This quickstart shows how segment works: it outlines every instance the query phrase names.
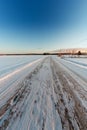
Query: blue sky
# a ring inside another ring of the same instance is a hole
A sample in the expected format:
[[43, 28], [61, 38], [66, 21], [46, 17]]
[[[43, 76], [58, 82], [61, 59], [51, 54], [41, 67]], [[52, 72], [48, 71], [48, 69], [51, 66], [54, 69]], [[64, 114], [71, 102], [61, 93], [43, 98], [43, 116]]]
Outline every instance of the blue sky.
[[16, 53], [38, 51], [43, 51], [54, 50], [64, 48], [87, 47], [87, 0], [0, 0], [0, 53]]

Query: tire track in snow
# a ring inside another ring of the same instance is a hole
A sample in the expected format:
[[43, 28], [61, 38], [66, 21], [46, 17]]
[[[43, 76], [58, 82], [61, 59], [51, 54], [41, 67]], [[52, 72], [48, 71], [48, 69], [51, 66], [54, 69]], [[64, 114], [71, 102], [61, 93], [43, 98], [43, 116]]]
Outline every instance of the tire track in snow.
[[[23, 80], [23, 85], [22, 83], [23, 90], [18, 92], [15, 96], [20, 95], [16, 102], [13, 106], [12, 111], [13, 111], [13, 115], [9, 118], [10, 122], [6, 125], [6, 130], [86, 130], [86, 112], [78, 97], [72, 88], [78, 84], [74, 79], [71, 78], [69, 74], [58, 65], [54, 60], [50, 58], [46, 58], [34, 71]], [[78, 89], [75, 89], [78, 94], [81, 94], [78, 92], [80, 87], [77, 85]]]
[[[60, 113], [61, 119], [63, 126], [63, 130], [86, 130], [87, 128], [87, 110], [84, 105], [83, 103], [82, 105], [83, 99], [84, 98], [80, 98], [81, 94], [81, 91], [82, 91], [83, 96], [84, 95], [84, 91], [86, 93], [83, 88], [83, 90], [81, 90], [81, 88], [81, 86], [76, 82], [77, 81], [73, 79], [56, 61], [52, 60], [53, 64], [52, 65], [54, 81], [56, 85], [55, 86], [55, 92], [56, 92], [58, 96], [58, 100], [59, 99], [57, 104], [56, 105], [58, 112]], [[84, 101], [86, 97], [86, 101], [87, 100], [87, 96], [85, 94]]]
[[33, 62], [26, 65], [20, 68], [5, 76], [1, 78], [0, 79], [0, 107], [8, 100], [10, 95], [9, 96], [9, 92], [11, 95], [11, 97], [18, 88], [16, 87], [18, 83], [19, 83], [21, 79], [24, 79], [22, 77], [25, 77], [26, 74], [25, 74], [22, 76], [21, 73], [22, 75], [24, 71], [27, 72], [25, 71], [29, 69], [28, 68], [34, 65], [39, 63], [40, 61], [41, 63], [42, 58], [39, 59], [34, 61]]
[[[22, 111], [23, 113], [21, 119], [18, 115], [15, 120], [14, 119], [11, 119], [10, 124], [8, 126], [6, 130], [15, 130], [13, 129], [20, 130], [39, 130], [37, 129], [44, 130], [62, 130], [62, 128], [60, 118], [55, 108], [55, 93], [53, 92], [54, 90], [52, 82], [52, 75], [50, 65], [50, 60], [48, 57], [43, 63], [41, 66], [41, 68], [38, 68], [38, 71], [34, 73], [32, 73], [32, 75], [31, 79], [29, 79], [31, 83], [31, 91], [29, 95], [28, 95], [26, 99], [24, 103], [24, 110]], [[19, 111], [19, 108], [21, 113], [21, 110], [18, 104], [16, 106]], [[26, 97], [26, 92], [25, 95]], [[13, 116], [14, 118], [14, 113]], [[19, 102], [20, 104], [20, 101]]]

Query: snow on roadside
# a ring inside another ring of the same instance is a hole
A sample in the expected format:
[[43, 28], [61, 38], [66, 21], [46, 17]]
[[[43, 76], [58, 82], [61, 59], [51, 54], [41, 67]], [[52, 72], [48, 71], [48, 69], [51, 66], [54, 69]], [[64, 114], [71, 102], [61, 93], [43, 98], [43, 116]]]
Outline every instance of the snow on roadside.
[[21, 81], [25, 78], [24, 77], [28, 75], [28, 73], [31, 73], [45, 57], [43, 58], [41, 58], [32, 62], [33, 63], [30, 63], [20, 68], [19, 68], [11, 73], [2, 78], [0, 78], [0, 107], [4, 105], [11, 96], [15, 94], [13, 93], [16, 93], [17, 88], [18, 90], [17, 84], [21, 83], [19, 82]]

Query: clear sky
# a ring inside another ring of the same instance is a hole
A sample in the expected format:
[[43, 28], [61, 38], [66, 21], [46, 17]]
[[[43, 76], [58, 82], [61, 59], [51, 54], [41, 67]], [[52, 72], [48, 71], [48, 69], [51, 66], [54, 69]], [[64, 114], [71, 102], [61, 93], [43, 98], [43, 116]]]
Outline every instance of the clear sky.
[[79, 47], [87, 48], [87, 0], [0, 0], [0, 53], [21, 53], [36, 51], [42, 51], [55, 50], [65, 48], [77, 48], [75, 47], [81, 48]]

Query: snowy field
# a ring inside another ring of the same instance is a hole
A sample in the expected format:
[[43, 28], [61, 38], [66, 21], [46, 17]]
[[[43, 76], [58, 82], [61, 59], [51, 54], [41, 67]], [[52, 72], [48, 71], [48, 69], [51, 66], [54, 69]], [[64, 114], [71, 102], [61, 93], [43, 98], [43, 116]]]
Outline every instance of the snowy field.
[[80, 65], [87, 66], [87, 58], [64, 58], [67, 60]]
[[82, 78], [87, 81], [87, 58], [62, 58], [64, 59], [59, 58], [59, 60], [63, 65], [69, 69]]
[[60, 58], [56, 56], [12, 56], [8, 57], [4, 56], [5, 57], [1, 56], [0, 59], [0, 130], [87, 130], [87, 59], [85, 58]]
[[43, 56], [0, 56], [0, 78], [12, 72], [17, 69], [19, 69], [19, 68], [24, 66], [36, 60], [41, 58]]

